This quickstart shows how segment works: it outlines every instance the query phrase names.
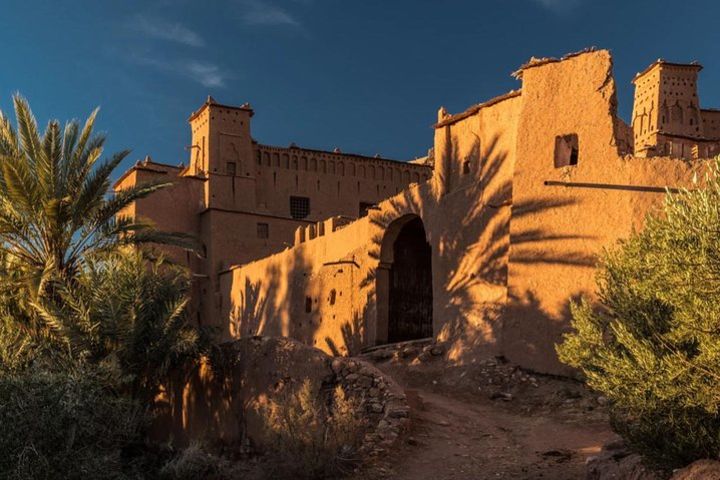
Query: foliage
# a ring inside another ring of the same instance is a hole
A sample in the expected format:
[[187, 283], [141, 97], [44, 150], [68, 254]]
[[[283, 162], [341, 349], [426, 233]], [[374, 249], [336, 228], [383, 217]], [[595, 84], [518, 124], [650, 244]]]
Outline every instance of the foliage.
[[333, 478], [348, 474], [357, 462], [356, 455], [363, 433], [363, 423], [356, 417], [357, 403], [347, 397], [339, 385], [332, 393], [329, 407], [318, 392], [314, 391], [309, 380], [305, 380], [297, 391], [287, 395], [278, 402], [271, 401], [262, 413], [268, 436], [268, 444], [271, 450], [268, 454], [271, 464], [268, 473], [273, 477], [306, 479]]
[[101, 163], [104, 136], [93, 134], [95, 111], [82, 127], [71, 121], [62, 129], [54, 119], [41, 136], [26, 101], [17, 95], [14, 100], [18, 131], [0, 111], [0, 426], [0, 478], [32, 479], [39, 478], [144, 478], [163, 464], [162, 455], [155, 458], [145, 444], [139, 448], [148, 411], [163, 376], [177, 363], [198, 356], [201, 343], [200, 333], [189, 325], [187, 314], [189, 279], [187, 271], [155, 256], [145, 244], [164, 244], [191, 247], [193, 242], [184, 235], [164, 233], [124, 215], [125, 207], [168, 184], [147, 184], [111, 193], [110, 175], [128, 153], [124, 151]]
[[[56, 337], [65, 339], [66, 350], [57, 352], [15, 326], [11, 317], [0, 316], [0, 347], [4, 347], [4, 353], [0, 354], [0, 371], [16, 371], [24, 366], [39, 363], [62, 370], [72, 363], [85, 362], [104, 365], [107, 372], [115, 371], [117, 385], [127, 384], [131, 395], [146, 401], [151, 401], [163, 376], [174, 366], [185, 360], [197, 357], [203, 344], [199, 331], [190, 325], [186, 314], [189, 280], [185, 270], [165, 262], [162, 257], [151, 260], [141, 251], [129, 249], [89, 260], [73, 286], [62, 286], [56, 290], [57, 302], [50, 308], [38, 309], [46, 324], [52, 326]], [[8, 306], [0, 301], [0, 312]]]
[[71, 349], [94, 363], [114, 364], [130, 381], [132, 395], [148, 402], [154, 397], [158, 385], [171, 368], [184, 361], [198, 356], [202, 345], [199, 331], [190, 325], [186, 310], [189, 297], [189, 278], [185, 269], [168, 263], [161, 257], [151, 259], [140, 250], [127, 249], [119, 252], [90, 260], [73, 287], [65, 287], [59, 290], [60, 308], [42, 311], [47, 323], [63, 335]]
[[720, 391], [717, 386], [720, 378], [720, 230], [720, 163], [710, 166], [703, 185], [696, 180], [693, 189], [667, 195], [663, 215], [652, 215], [647, 218], [645, 228], [619, 244], [615, 250], [605, 252], [598, 274], [600, 308], [593, 308], [586, 300], [572, 308], [574, 333], [567, 334], [558, 349], [561, 361], [581, 369], [591, 387], [604, 393], [611, 401], [614, 428], [653, 465], [668, 469], [681, 466], [700, 458], [717, 458], [720, 453]]
[[15, 374], [0, 376], [0, 423], [2, 430], [0, 437], [0, 478], [15, 480], [72, 479], [92, 480], [129, 478], [123, 470], [122, 448], [136, 440], [144, 419], [141, 409], [133, 402], [116, 395], [103, 386], [101, 379], [90, 368], [71, 372], [57, 373], [29, 371]]
[[101, 161], [105, 136], [93, 133], [97, 110], [90, 115], [82, 128], [76, 121], [69, 122], [62, 129], [58, 120], [51, 120], [42, 135], [26, 100], [16, 94], [14, 101], [17, 129], [4, 113], [0, 112], [0, 250], [5, 268], [12, 269], [12, 283], [6, 282], [1, 295], [12, 297], [19, 314], [15, 316], [28, 335], [39, 341], [52, 337], [54, 330], [36, 310], [55, 300], [56, 284], [70, 284], [82, 271], [87, 262], [100, 253], [111, 252], [126, 244], [160, 243], [187, 246], [191, 244], [187, 236], [159, 232], [149, 225], [122, 214], [130, 204], [168, 185], [164, 183], [151, 183], [122, 190], [110, 195], [111, 188], [110, 177], [113, 171], [130, 152], [124, 151], [114, 154], [109, 160]]
[[193, 443], [164, 465], [160, 472], [160, 480], [194, 480], [198, 479], [215, 480], [231, 480], [240, 478], [242, 468], [242, 464], [235, 462], [229, 460], [209, 451], [206, 446], [200, 443]]

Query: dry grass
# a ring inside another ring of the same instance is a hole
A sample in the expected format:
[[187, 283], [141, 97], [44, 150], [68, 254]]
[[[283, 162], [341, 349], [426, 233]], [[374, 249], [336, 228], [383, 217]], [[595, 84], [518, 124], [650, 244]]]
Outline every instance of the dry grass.
[[272, 402], [261, 411], [267, 431], [269, 449], [267, 453], [268, 463], [267, 472], [270, 478], [286, 478], [309, 479], [336, 478], [351, 473], [359, 463], [358, 448], [364, 433], [364, 424], [358, 417], [358, 404], [347, 397], [341, 387], [336, 387], [332, 394], [319, 394], [313, 390], [309, 380], [305, 380], [297, 391], [288, 393], [279, 401]]

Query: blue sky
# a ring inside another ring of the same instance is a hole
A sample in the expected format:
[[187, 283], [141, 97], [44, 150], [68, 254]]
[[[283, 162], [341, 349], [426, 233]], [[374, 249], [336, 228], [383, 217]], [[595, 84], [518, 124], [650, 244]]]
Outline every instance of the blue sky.
[[262, 143], [332, 149], [403, 159], [423, 155], [432, 144], [431, 125], [441, 104], [452, 113], [520, 86], [509, 74], [532, 56], [557, 56], [593, 45], [613, 51], [621, 114], [627, 121], [631, 111], [633, 75], [658, 57], [681, 62], [698, 60], [705, 66], [700, 79], [700, 98], [704, 107], [720, 107], [720, 57], [716, 54], [720, 31], [713, 20], [720, 16], [720, 2], [697, 0], [309, 0], [209, 0], [81, 1], [1, 0], [0, 41], [4, 57], [0, 69], [0, 109], [9, 110], [11, 94], [18, 91], [27, 97], [42, 124], [49, 118], [84, 118], [96, 105], [102, 107], [98, 126], [109, 134], [108, 151], [130, 148], [134, 151], [124, 167], [149, 153], [156, 161], [175, 164], [186, 161], [189, 136], [186, 118], [210, 93], [223, 104], [251, 103], [255, 110], [252, 135]]

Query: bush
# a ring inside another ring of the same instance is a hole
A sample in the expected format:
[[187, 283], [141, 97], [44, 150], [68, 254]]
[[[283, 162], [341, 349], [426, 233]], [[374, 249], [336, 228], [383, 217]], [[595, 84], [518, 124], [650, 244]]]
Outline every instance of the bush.
[[123, 470], [122, 449], [136, 440], [144, 421], [142, 412], [135, 403], [119, 397], [103, 387], [99, 377], [90, 370], [66, 373], [30, 372], [0, 376], [0, 478], [17, 480], [68, 479], [81, 479], [85, 480], [129, 478]]
[[357, 452], [363, 433], [363, 423], [356, 417], [357, 403], [347, 398], [341, 387], [337, 386], [328, 400], [324, 402], [323, 396], [314, 391], [309, 380], [305, 380], [298, 391], [287, 395], [278, 402], [272, 402], [262, 411], [268, 435], [268, 443], [271, 449], [268, 453], [270, 464], [267, 472], [271, 478], [289, 478], [308, 479], [335, 478], [350, 473], [357, 464]]
[[583, 371], [589, 385], [610, 398], [612, 423], [615, 430], [653, 466], [668, 470], [685, 465], [699, 458], [717, 458], [720, 453], [720, 425], [718, 383], [720, 376], [720, 218], [720, 189], [719, 168], [717, 162], [709, 170], [703, 187], [695, 180], [694, 189], [666, 195], [664, 215], [652, 215], [647, 218], [644, 230], [621, 242], [616, 249], [604, 253], [598, 273], [599, 307], [584, 301], [572, 307], [574, 332], [566, 335], [558, 350], [560, 360]]
[[190, 324], [187, 312], [189, 278], [187, 270], [167, 262], [162, 258], [153, 258], [142, 250], [126, 249], [87, 260], [84, 268], [71, 285], [57, 285], [55, 301], [34, 305], [45, 323], [52, 326], [54, 333], [46, 338], [30, 335], [22, 322], [16, 320], [23, 309], [18, 307], [16, 298], [4, 294], [2, 285], [9, 286], [0, 279], [0, 373], [16, 371], [41, 365], [54, 371], [62, 371], [84, 363], [100, 365], [117, 373], [115, 386], [146, 405], [155, 397], [160, 384], [170, 370], [198, 357], [210, 338]]
[[170, 461], [164, 465], [160, 472], [160, 480], [230, 480], [240, 478], [239, 472], [240, 464], [232, 462], [224, 458], [209, 451], [205, 446], [200, 443], [194, 443], [180, 452]]

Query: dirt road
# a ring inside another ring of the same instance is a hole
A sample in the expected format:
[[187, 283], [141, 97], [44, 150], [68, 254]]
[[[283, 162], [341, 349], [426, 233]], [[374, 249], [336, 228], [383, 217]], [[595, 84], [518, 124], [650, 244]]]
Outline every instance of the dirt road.
[[378, 460], [361, 478], [370, 478], [459, 480], [508, 479], [528, 480], [533, 479], [572, 480], [584, 478], [585, 458], [599, 452], [602, 444], [615, 437], [608, 425], [598, 398], [573, 381], [527, 374], [509, 365], [491, 360], [468, 367], [450, 368], [440, 358], [417, 362], [410, 358], [398, 358], [376, 364], [405, 387], [412, 410], [413, 428], [400, 446], [386, 458]]

